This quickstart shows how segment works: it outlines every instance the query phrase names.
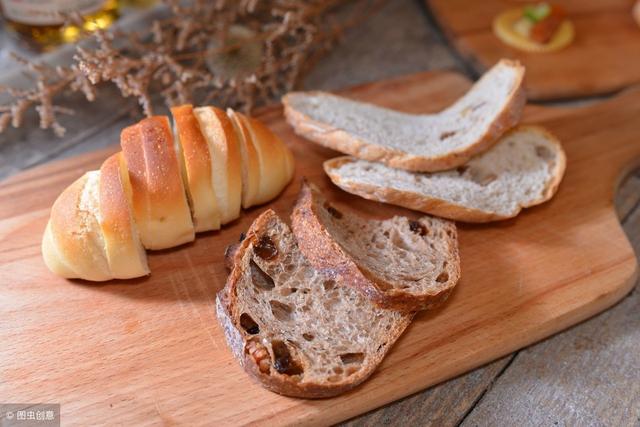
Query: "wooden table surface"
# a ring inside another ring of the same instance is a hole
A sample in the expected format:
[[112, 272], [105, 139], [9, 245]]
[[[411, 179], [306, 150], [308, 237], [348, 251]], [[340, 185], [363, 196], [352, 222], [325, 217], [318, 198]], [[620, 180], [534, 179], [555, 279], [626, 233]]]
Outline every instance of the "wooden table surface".
[[[613, 308], [573, 328], [462, 376], [348, 421], [343, 425], [511, 426], [515, 425], [554, 426], [592, 425], [597, 426], [639, 426], [640, 422], [640, 298], [637, 288]], [[465, 72], [464, 66], [447, 45], [420, 0], [391, 0], [380, 13], [348, 35], [343, 43], [318, 64], [304, 82], [304, 88], [333, 89], [392, 76], [431, 69], [454, 69]], [[35, 165], [116, 144], [121, 128], [130, 123], [135, 109], [129, 101], [107, 96], [108, 101], [83, 105], [72, 120], [67, 119], [68, 135], [62, 139], [53, 138], [49, 133], [31, 129], [12, 130], [0, 137], [0, 179]], [[640, 254], [640, 171], [632, 171], [621, 184], [615, 203], [625, 230], [636, 252]], [[7, 56], [0, 55], [1, 65]]]

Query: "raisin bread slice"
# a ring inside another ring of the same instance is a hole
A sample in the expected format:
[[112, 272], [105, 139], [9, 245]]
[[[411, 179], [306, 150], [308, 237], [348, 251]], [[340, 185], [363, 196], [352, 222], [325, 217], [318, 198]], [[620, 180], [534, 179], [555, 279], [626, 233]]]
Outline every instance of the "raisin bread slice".
[[461, 98], [448, 108], [436, 114], [413, 115], [321, 92], [291, 92], [283, 98], [285, 117], [297, 134], [317, 143], [364, 160], [380, 162], [392, 167], [413, 171], [436, 171], [449, 169], [463, 164], [473, 156], [490, 148], [503, 133], [519, 122], [526, 100], [523, 84], [524, 68], [516, 61], [501, 60], [490, 70]]
[[457, 283], [460, 275], [460, 265], [455, 224], [449, 221], [426, 216], [416, 220], [398, 216], [382, 221], [365, 219], [342, 208], [338, 209], [330, 204], [315, 187], [304, 182], [292, 215], [292, 227], [301, 251], [314, 267], [328, 274], [335, 275], [356, 287], [379, 306], [409, 311], [432, 308], [444, 301]]
[[217, 296], [217, 315], [233, 353], [247, 373], [268, 389], [281, 394], [295, 397], [318, 398], [333, 396], [353, 388], [368, 378], [380, 363], [387, 352], [411, 321], [413, 314], [379, 308], [357, 290], [314, 269], [302, 255], [288, 226], [270, 209], [255, 220], [245, 238], [231, 255], [235, 263], [225, 287]]
[[334, 183], [346, 191], [368, 199], [397, 205], [446, 218], [468, 222], [485, 222], [507, 219], [515, 216], [524, 208], [533, 206], [549, 200], [556, 192], [564, 174], [566, 163], [565, 154], [559, 141], [545, 129], [537, 126], [520, 126], [506, 134], [495, 147], [454, 170], [432, 173], [416, 173], [391, 168], [381, 164], [359, 160], [351, 157], [339, 157], [324, 162], [324, 169]]

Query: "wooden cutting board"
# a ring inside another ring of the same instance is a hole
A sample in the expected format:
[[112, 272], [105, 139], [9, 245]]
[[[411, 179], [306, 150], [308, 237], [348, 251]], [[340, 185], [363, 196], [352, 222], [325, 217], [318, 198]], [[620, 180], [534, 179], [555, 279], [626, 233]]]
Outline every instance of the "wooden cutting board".
[[552, 0], [553, 4], [561, 5], [566, 9], [574, 24], [576, 33], [575, 41], [565, 49], [552, 53], [527, 53], [508, 46], [499, 40], [492, 31], [492, 21], [502, 11], [528, 4], [536, 4], [537, 0], [426, 0], [440, 26], [451, 42], [480, 74], [502, 58], [519, 59], [527, 68], [526, 87], [530, 99], [539, 100], [559, 99], [612, 93], [640, 81], [640, 28], [632, 18], [631, 11], [634, 0]]
[[[327, 424], [343, 420], [438, 383], [539, 340], [611, 306], [630, 290], [636, 280], [637, 260], [619, 224], [611, 201], [620, 175], [640, 156], [640, 91], [636, 90], [595, 106], [581, 109], [528, 108], [525, 121], [543, 123], [562, 139], [568, 155], [567, 175], [553, 201], [525, 211], [518, 218], [493, 225], [459, 225], [462, 279], [447, 303], [440, 310], [419, 314], [371, 379], [355, 390], [337, 398], [313, 401], [281, 397], [253, 383], [241, 370], [228, 349], [214, 315], [214, 296], [226, 280], [222, 253], [265, 207], [252, 209], [223, 231], [200, 234], [196, 242], [174, 250], [159, 251], [150, 256], [151, 276], [143, 279], [98, 284], [59, 279], [48, 272], [40, 257], [40, 241], [51, 204], [60, 191], [88, 168], [96, 168], [114, 149], [60, 161], [25, 172], [0, 184], [0, 393], [4, 402], [61, 402], [64, 425], [233, 425], [260, 422], [272, 424]], [[416, 113], [436, 111], [461, 95], [471, 84], [462, 76], [450, 73], [424, 73], [346, 90], [349, 96]], [[336, 154], [294, 136], [282, 117], [280, 107], [265, 110], [260, 117], [293, 148], [297, 162], [296, 180], [271, 206], [287, 218], [303, 174], [326, 190], [328, 197], [359, 211], [381, 217], [412, 212], [355, 198], [333, 187], [321, 170], [321, 161]]]

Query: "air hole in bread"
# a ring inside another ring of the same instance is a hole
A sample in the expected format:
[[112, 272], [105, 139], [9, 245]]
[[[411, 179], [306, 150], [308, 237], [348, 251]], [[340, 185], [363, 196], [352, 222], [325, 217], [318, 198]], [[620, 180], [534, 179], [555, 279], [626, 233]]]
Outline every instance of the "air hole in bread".
[[342, 212], [341, 212], [332, 206], [327, 202], [325, 202], [324, 205], [324, 207], [330, 215], [337, 219], [341, 219], [343, 216]]
[[419, 236], [424, 236], [426, 235], [428, 231], [426, 227], [421, 223], [418, 221], [410, 220], [409, 223], [409, 227], [412, 232], [421, 235]]
[[383, 342], [383, 343], [379, 345], [376, 351], [379, 351], [385, 347], [387, 343], [385, 342]]
[[290, 287], [288, 288], [281, 288], [279, 293], [283, 296], [288, 296], [296, 292], [297, 292], [298, 289], [294, 287]]
[[470, 171], [470, 177], [472, 181], [482, 186], [488, 185], [497, 179], [497, 175], [493, 173], [489, 173], [471, 168]]
[[352, 353], [345, 353], [340, 355], [341, 362], [346, 365], [347, 364], [361, 364], [364, 360], [364, 353], [359, 352], [356, 352]]
[[277, 247], [272, 240], [268, 235], [263, 235], [254, 246], [254, 251], [256, 255], [265, 260], [270, 260], [276, 257], [278, 253]]
[[305, 340], [308, 341], [314, 341], [312, 340], [316, 337], [313, 334], [309, 333], [303, 333], [302, 335]]
[[242, 313], [240, 317], [240, 324], [243, 329], [248, 333], [253, 335], [259, 334], [260, 330], [258, 325], [250, 315], [246, 313]]
[[275, 286], [273, 279], [258, 266], [253, 259], [250, 261], [250, 265], [252, 282], [258, 289], [267, 290], [272, 290]]
[[442, 271], [436, 278], [436, 282], [440, 283], [444, 283], [449, 279], [449, 275], [446, 271]]
[[440, 140], [443, 141], [454, 136], [457, 132], [458, 131], [445, 131], [440, 134]]
[[330, 279], [323, 281], [323, 287], [325, 291], [329, 291], [335, 288], [335, 281], [331, 279]]
[[553, 158], [553, 154], [549, 148], [544, 146], [539, 145], [535, 147], [535, 152], [538, 157], [544, 160], [548, 161], [552, 159]]
[[400, 248], [407, 251], [411, 251], [413, 250], [405, 240], [398, 233], [394, 231], [391, 238], [392, 243], [399, 248]]
[[273, 340], [271, 344], [274, 356], [273, 368], [279, 373], [286, 375], [299, 375], [303, 373], [303, 369], [299, 363], [294, 358], [287, 344], [280, 340]]
[[456, 168], [456, 172], [460, 175], [463, 175], [469, 168], [469, 166], [467, 165], [463, 165]]
[[341, 380], [341, 376], [337, 375], [333, 375], [329, 377], [326, 379], [330, 382], [339, 382]]
[[271, 307], [271, 311], [275, 318], [281, 321], [287, 321], [291, 320], [292, 308], [288, 305], [279, 301], [274, 300], [270, 300], [269, 303]]
[[348, 376], [352, 375], [358, 371], [359, 369], [359, 368], [351, 366], [346, 368], [346, 375]]

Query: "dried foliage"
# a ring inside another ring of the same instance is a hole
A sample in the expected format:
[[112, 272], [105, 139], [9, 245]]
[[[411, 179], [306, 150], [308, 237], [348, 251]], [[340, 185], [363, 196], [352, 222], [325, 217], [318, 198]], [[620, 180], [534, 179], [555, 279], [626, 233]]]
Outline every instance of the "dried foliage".
[[96, 84], [114, 83], [123, 97], [136, 97], [145, 115], [153, 115], [153, 95], [159, 93], [167, 106], [185, 103], [204, 104], [213, 102], [250, 112], [253, 108], [292, 89], [311, 65], [340, 39], [345, 30], [357, 24], [380, 7], [384, 0], [190, 0], [164, 0], [171, 12], [167, 18], [155, 21], [147, 31], [139, 33], [125, 33], [118, 31], [99, 31], [93, 34], [95, 41], [90, 48], [78, 48], [72, 66], [52, 68], [44, 64], [33, 63], [16, 56], [34, 83], [30, 89], [0, 88], [12, 97], [9, 105], [0, 106], [0, 133], [10, 124], [16, 128], [22, 125], [25, 111], [33, 107], [39, 116], [41, 128], [52, 129], [58, 137], [64, 134], [64, 128], [58, 121], [58, 114], [70, 114], [72, 110], [54, 104], [54, 97], [66, 91], [81, 92], [90, 102], [100, 96]]

